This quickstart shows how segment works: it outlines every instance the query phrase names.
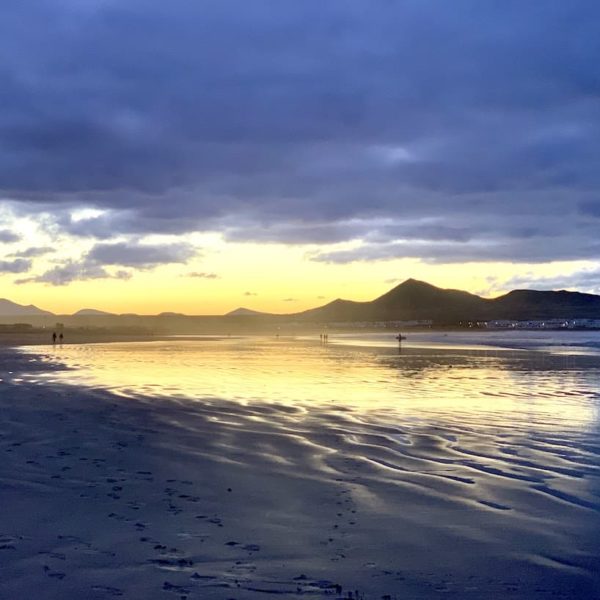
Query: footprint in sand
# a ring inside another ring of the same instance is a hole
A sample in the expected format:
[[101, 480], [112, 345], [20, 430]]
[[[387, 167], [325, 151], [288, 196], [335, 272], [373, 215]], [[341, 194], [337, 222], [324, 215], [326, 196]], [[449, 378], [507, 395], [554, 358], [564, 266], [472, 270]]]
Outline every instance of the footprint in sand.
[[44, 565], [43, 569], [46, 575], [51, 578], [61, 580], [65, 578], [67, 574], [63, 572], [53, 571], [51, 569], [48, 565]]
[[16, 550], [16, 545], [17, 539], [11, 536], [5, 535], [0, 535], [0, 551], [7, 551]]
[[190, 592], [191, 591], [183, 586], [173, 584], [167, 581], [164, 581], [162, 589], [166, 591], [170, 591], [182, 594], [189, 594]]
[[99, 592], [109, 596], [118, 597], [123, 596], [123, 592], [121, 589], [113, 587], [100, 585], [96, 585], [91, 588], [93, 592]]

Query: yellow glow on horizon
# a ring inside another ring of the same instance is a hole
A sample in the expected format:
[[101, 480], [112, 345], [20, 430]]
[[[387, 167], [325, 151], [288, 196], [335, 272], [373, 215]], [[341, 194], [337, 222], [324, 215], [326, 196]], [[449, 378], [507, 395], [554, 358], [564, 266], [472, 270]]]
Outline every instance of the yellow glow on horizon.
[[[191, 314], [222, 314], [241, 306], [260, 311], [279, 313], [292, 313], [322, 305], [339, 297], [359, 301], [370, 301], [409, 277], [420, 279], [440, 287], [461, 289], [489, 296], [509, 291], [501, 285], [512, 277], [532, 272], [539, 276], [554, 276], [589, 266], [588, 262], [553, 263], [542, 265], [499, 263], [431, 264], [414, 259], [387, 260], [369, 263], [330, 264], [313, 261], [309, 257], [321, 248], [317, 246], [288, 246], [281, 244], [226, 243], [217, 234], [188, 236], [199, 249], [199, 256], [188, 264], [165, 265], [152, 269], [134, 271], [132, 279], [95, 279], [73, 282], [65, 286], [54, 286], [41, 283], [15, 284], [16, 274], [5, 274], [2, 278], [3, 296], [22, 304], [30, 303], [59, 314], [69, 314], [83, 308], [92, 308], [118, 313], [154, 314], [169, 311]], [[61, 252], [37, 260], [36, 273], [43, 272], [64, 260], [66, 248], [74, 261], [89, 248], [89, 242], [71, 243], [61, 246]], [[188, 276], [193, 272], [218, 275], [215, 279]], [[38, 245], [45, 245], [48, 240], [38, 239]]]
[[[33, 270], [29, 273], [5, 273], [0, 276], [2, 296], [21, 304], [32, 304], [58, 314], [70, 314], [83, 308], [92, 308], [115, 313], [155, 314], [168, 311], [190, 314], [223, 314], [241, 306], [260, 311], [278, 313], [293, 313], [319, 306], [338, 298], [360, 301], [372, 300], [408, 278], [420, 279], [443, 288], [461, 289], [491, 297], [510, 290], [504, 283], [516, 276], [533, 273], [538, 277], [551, 277], [594, 266], [590, 261], [556, 262], [541, 265], [498, 263], [433, 264], [414, 259], [402, 259], [334, 264], [310, 260], [323, 247], [318, 245], [293, 245], [226, 242], [220, 234], [212, 233], [181, 236], [147, 236], [143, 243], [156, 244], [188, 242], [198, 249], [198, 255], [187, 264], [169, 264], [150, 269], [130, 269], [131, 279], [90, 279], [59, 286], [36, 282], [19, 285], [14, 281], [45, 273], [70, 261], [77, 265], [96, 242], [92, 240], [59, 235], [52, 238], [39, 222], [28, 217], [18, 218], [2, 212], [1, 217], [23, 238], [20, 242], [3, 244], [3, 260], [9, 260], [12, 253], [34, 247], [50, 247], [53, 251], [33, 259]], [[357, 242], [330, 245], [331, 250], [351, 249]], [[191, 273], [216, 275], [216, 278], [192, 277]], [[121, 266], [108, 266], [107, 270], [114, 274]]]

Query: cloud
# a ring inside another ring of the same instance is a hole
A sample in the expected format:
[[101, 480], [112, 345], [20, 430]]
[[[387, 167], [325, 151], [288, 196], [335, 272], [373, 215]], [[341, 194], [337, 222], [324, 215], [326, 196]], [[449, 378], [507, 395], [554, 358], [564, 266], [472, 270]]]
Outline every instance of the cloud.
[[600, 294], [600, 267], [577, 270], [571, 274], [543, 277], [539, 277], [532, 273], [516, 276], [506, 281], [503, 286], [507, 289], [547, 289], [551, 290], [564, 289], [583, 291], [596, 294]]
[[495, 238], [474, 240], [468, 245], [456, 242], [434, 241], [400, 241], [381, 243], [365, 243], [350, 249], [318, 251], [308, 255], [312, 261], [334, 264], [346, 264], [357, 262], [383, 261], [408, 258], [417, 258], [427, 263], [438, 264], [445, 264], [471, 262], [487, 262], [502, 261], [514, 263], [527, 263], [531, 264], [548, 262], [551, 256], [559, 256], [564, 260], [593, 260], [600, 256], [600, 241], [574, 237], [557, 237], [552, 241], [553, 247], [551, 252], [546, 245], [551, 242], [542, 234], [536, 236], [521, 238]]
[[98, 243], [87, 253], [87, 261], [104, 265], [118, 265], [143, 269], [152, 268], [163, 264], [184, 263], [198, 253], [193, 246], [187, 243], [162, 244], [160, 245], [144, 244], [137, 242], [120, 242], [118, 243]]
[[0, 232], [0, 243], [13, 243], [19, 241], [21, 238], [21, 236], [7, 229], [2, 229]]
[[0, 260], [0, 273], [23, 273], [28, 271], [31, 267], [31, 261], [29, 260], [19, 258], [14, 260]]
[[55, 249], [51, 247], [44, 246], [42, 247], [30, 247], [26, 249], [15, 252], [9, 255], [10, 257], [23, 258], [33, 258], [45, 255], [51, 253], [55, 251]]
[[244, 296], [250, 297], [251, 296], [257, 296], [258, 294], [254, 292], [246, 291], [244, 294]]
[[214, 273], [204, 272], [190, 272], [183, 275], [186, 277], [194, 278], [209, 279], [220, 279], [220, 276]]
[[[129, 279], [134, 275], [130, 269], [151, 269], [165, 264], [184, 263], [196, 254], [195, 249], [189, 244], [184, 243], [170, 244], [145, 244], [138, 242], [121, 242], [117, 243], [97, 243], [79, 260], [69, 260], [48, 270], [41, 274], [15, 280], [16, 284], [37, 283], [43, 283], [51, 285], [66, 285], [76, 281], [83, 281], [95, 279]], [[128, 269], [114, 269], [114, 267], [127, 267]]]
[[369, 225], [357, 222], [323, 223], [308, 222], [304, 223], [281, 223], [269, 225], [262, 225], [250, 222], [225, 228], [224, 236], [227, 241], [236, 242], [253, 242], [299, 244], [326, 244], [359, 238], [370, 231]]
[[68, 261], [61, 265], [52, 268], [40, 275], [15, 280], [15, 284], [42, 283], [55, 286], [64, 286], [76, 281], [84, 281], [96, 279], [129, 279], [132, 275], [126, 271], [118, 271], [112, 274], [101, 266], [82, 260], [84, 261]]
[[[484, 3], [471, 0], [378, 3], [377, 10], [368, 10], [363, 0], [304, 1], [228, 0], [214, 2], [139, 0], [72, 2], [7, 3], [0, 24], [3, 111], [0, 117], [0, 197], [17, 201], [33, 219], [45, 214], [59, 233], [108, 240], [127, 234], [222, 231], [227, 240], [313, 244], [358, 240], [371, 244], [422, 242], [411, 246], [428, 260], [443, 262], [447, 248], [457, 260], [512, 260], [507, 244], [533, 229], [539, 242], [535, 260], [544, 261], [599, 254], [595, 242], [600, 224], [600, 118], [597, 108], [600, 5], [592, 0]], [[75, 220], [73, 210], [86, 206], [99, 213]], [[374, 260], [387, 250], [373, 246]]]

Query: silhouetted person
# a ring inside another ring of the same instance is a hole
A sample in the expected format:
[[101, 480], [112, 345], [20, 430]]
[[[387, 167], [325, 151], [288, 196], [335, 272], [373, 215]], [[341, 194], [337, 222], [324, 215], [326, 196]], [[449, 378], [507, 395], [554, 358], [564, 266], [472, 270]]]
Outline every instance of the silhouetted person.
[[398, 339], [398, 344], [399, 354], [401, 353], [402, 347], [402, 341], [406, 339], [406, 337], [402, 335], [402, 334], [400, 331], [396, 337], [397, 341]]
[[59, 336], [59, 343], [61, 344], [63, 343], [63, 339], [64, 339], [63, 333], [60, 333]]
[[53, 332], [52, 337], [53, 344], [56, 344], [57, 336], [56, 332]]

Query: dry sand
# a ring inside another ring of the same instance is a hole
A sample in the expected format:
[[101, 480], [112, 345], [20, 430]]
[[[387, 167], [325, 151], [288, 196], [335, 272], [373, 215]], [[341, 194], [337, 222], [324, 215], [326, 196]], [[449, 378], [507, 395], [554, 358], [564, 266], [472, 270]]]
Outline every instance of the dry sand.
[[[20, 381], [20, 372], [43, 368], [28, 357], [2, 349], [3, 380], [0, 384], [0, 481], [2, 497], [0, 520], [0, 599], [236, 599], [315, 597], [385, 599], [598, 598], [600, 591], [597, 572], [598, 506], [590, 499], [565, 497], [535, 488], [542, 467], [535, 461], [548, 450], [532, 439], [529, 460], [518, 460], [507, 452], [500, 462], [489, 454], [486, 435], [458, 425], [451, 431], [423, 425], [359, 423], [342, 411], [313, 413], [276, 404], [245, 406], [210, 398], [196, 402], [121, 398], [104, 391]], [[564, 450], [551, 455], [552, 469], [574, 478], [579, 476], [563, 440], [553, 442]], [[544, 554], [540, 549], [565, 545], [565, 555]], [[577, 555], [569, 555], [568, 546], [570, 536], [577, 535]], [[586, 448], [591, 461], [600, 449]], [[507, 431], [505, 445], [512, 443]]]

